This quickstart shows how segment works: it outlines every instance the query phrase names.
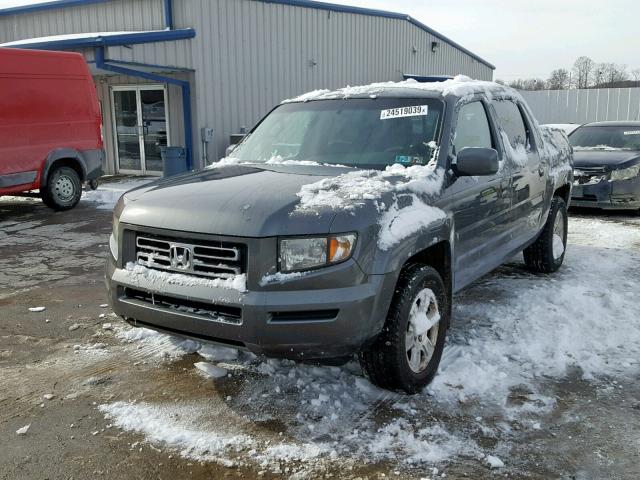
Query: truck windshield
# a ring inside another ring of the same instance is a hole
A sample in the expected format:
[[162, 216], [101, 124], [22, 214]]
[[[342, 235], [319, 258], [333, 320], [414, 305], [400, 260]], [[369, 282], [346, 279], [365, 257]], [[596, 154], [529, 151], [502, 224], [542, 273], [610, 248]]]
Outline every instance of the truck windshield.
[[572, 145], [576, 150], [589, 150], [593, 149], [608, 150], [616, 150], [620, 149], [629, 150], [640, 150], [640, 127], [602, 126], [585, 126], [579, 128], [572, 133], [569, 138]]
[[258, 126], [233, 152], [231, 156], [241, 161], [256, 162], [306, 161], [327, 164], [338, 164], [363, 168], [382, 168], [395, 163], [407, 165], [425, 165], [429, 163], [436, 149], [440, 132], [443, 103], [437, 99], [414, 98], [378, 98], [374, 99], [351, 99], [325, 100], [284, 104], [272, 111]]

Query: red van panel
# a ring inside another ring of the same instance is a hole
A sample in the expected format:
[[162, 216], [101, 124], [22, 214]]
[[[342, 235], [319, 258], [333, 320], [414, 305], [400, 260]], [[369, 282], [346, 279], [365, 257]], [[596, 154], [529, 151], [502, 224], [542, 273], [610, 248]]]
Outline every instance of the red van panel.
[[78, 171], [82, 181], [94, 179], [101, 175], [102, 161], [101, 116], [94, 83], [86, 63], [82, 55], [75, 53], [0, 48], [0, 195], [38, 189], [46, 180], [47, 173], [55, 162], [64, 160]]

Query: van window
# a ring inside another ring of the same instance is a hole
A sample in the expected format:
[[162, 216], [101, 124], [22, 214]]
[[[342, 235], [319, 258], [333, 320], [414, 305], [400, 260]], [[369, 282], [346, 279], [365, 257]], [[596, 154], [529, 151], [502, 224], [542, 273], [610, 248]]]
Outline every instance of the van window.
[[492, 148], [493, 144], [490, 127], [484, 106], [480, 101], [475, 101], [462, 106], [459, 110], [454, 143], [454, 153], [458, 152], [464, 148], [471, 147], [477, 147]]
[[519, 107], [513, 102], [509, 100], [494, 100], [492, 104], [496, 112], [500, 125], [507, 136], [511, 145], [514, 149], [519, 145], [523, 145], [528, 148], [530, 144], [526, 127]]

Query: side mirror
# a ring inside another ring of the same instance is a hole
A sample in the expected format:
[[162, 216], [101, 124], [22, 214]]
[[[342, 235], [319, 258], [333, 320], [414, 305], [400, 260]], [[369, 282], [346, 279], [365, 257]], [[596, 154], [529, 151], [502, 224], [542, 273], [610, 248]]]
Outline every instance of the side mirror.
[[485, 176], [497, 174], [499, 168], [498, 152], [492, 148], [468, 147], [462, 149], [457, 155], [455, 167], [456, 174], [459, 176]]

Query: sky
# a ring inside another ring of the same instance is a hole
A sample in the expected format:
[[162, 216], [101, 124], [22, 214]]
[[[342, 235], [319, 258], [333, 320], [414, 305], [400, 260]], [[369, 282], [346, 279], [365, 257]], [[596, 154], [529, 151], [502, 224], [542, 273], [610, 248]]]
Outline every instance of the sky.
[[450, 38], [496, 66], [494, 78], [508, 81], [520, 78], [539, 77], [545, 80], [554, 68], [570, 68], [577, 57], [585, 55], [597, 62], [610, 62], [627, 65], [629, 70], [640, 68], [640, 33], [638, 21], [640, 17], [640, 0], [611, 0], [607, 2], [600, 0], [444, 0], [437, 1], [415, 0], [329, 0], [335, 3], [387, 10], [408, 14], [437, 31]]

